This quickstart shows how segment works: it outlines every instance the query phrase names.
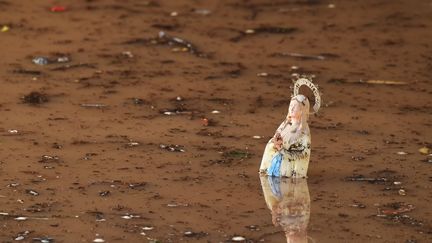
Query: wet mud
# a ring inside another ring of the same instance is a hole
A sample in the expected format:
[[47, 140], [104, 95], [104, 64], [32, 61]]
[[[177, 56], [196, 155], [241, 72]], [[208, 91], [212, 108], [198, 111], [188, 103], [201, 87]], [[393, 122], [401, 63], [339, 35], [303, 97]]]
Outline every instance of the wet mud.
[[[432, 237], [431, 204], [432, 88], [430, 71], [432, 67], [432, 2], [428, 1], [215, 1], [94, 1], [4, 1], [0, 2], [0, 67], [0, 113], [0, 242], [53, 242], [285, 242], [289, 238], [301, 242], [429, 242]], [[310, 75], [319, 86], [323, 99], [321, 111], [310, 118], [312, 149], [307, 181], [299, 183], [267, 180], [259, 177], [258, 170], [265, 145], [287, 113], [293, 84], [291, 79], [298, 74]]]

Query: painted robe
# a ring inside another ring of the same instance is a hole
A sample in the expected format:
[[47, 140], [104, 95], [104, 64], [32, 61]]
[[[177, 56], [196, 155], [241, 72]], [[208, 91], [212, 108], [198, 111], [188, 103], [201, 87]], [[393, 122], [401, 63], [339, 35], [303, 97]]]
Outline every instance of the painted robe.
[[311, 148], [311, 140], [309, 128], [307, 122], [305, 121], [300, 124], [292, 124], [285, 120], [279, 127], [276, 132], [281, 134], [283, 141], [282, 149], [278, 151], [274, 146], [273, 139], [270, 139], [265, 148], [260, 168], [260, 173], [278, 177], [307, 177], [307, 172], [309, 163]]

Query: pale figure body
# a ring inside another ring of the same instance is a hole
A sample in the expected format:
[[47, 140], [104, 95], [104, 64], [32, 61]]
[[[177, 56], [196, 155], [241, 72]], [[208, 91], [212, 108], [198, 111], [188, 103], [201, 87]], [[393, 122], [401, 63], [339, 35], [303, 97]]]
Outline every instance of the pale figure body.
[[260, 173], [271, 176], [282, 177], [307, 177], [311, 148], [311, 139], [309, 127], [307, 122], [309, 115], [309, 100], [304, 96], [300, 94], [293, 97], [291, 100], [287, 117], [282, 123], [276, 131], [272, 139], [270, 139], [265, 148], [260, 167]]

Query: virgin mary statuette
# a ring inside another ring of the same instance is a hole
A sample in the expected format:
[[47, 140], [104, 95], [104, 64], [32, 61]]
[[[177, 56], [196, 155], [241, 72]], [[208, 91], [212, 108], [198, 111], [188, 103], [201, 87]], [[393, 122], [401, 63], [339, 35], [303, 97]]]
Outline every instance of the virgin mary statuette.
[[308, 122], [310, 111], [310, 103], [307, 97], [299, 93], [300, 87], [304, 85], [310, 88], [315, 97], [313, 109], [315, 113], [320, 109], [321, 99], [317, 88], [308, 78], [300, 78], [295, 82], [293, 95], [290, 102], [288, 113], [285, 119], [275, 132], [274, 136], [270, 139], [265, 148], [260, 168], [260, 173], [270, 176], [281, 177], [307, 177], [307, 173], [311, 150], [311, 137]]

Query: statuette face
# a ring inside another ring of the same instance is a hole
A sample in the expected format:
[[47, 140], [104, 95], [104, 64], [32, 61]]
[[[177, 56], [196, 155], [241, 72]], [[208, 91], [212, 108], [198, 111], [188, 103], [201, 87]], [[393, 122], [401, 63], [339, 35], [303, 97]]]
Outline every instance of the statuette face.
[[288, 113], [286, 117], [267, 144], [262, 159], [260, 169], [260, 173], [277, 177], [307, 177], [311, 148], [311, 137], [308, 122], [310, 111], [310, 103], [307, 97], [299, 93], [300, 86], [305, 85], [311, 89], [315, 96], [314, 112], [318, 111], [321, 102], [318, 90], [312, 82], [305, 78], [301, 78], [295, 83], [294, 90], [294, 94], [290, 102]]

